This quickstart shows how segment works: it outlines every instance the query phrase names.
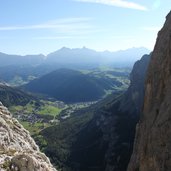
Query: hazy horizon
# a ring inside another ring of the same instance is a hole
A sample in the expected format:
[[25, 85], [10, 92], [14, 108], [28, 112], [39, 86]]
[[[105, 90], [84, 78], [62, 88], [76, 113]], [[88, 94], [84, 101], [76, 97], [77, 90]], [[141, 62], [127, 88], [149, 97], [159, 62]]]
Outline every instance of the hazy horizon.
[[[132, 47], [125, 49], [120, 49], [111, 51], [107, 49], [105, 50], [98, 50], [90, 48], [89, 48], [85, 46], [79, 48], [79, 47], [72, 48], [64, 46], [62, 47], [57, 49], [53, 51], [46, 54], [42, 53], [43, 52], [33, 53], [26, 54], [14, 53], [16, 54], [12, 53], [8, 53], [0, 51], [0, 53], [6, 54], [9, 55], [16, 55], [20, 56], [35, 55], [42, 55], [46, 57], [47, 56], [52, 53], [62, 50], [64, 48], [72, 50], [81, 49], [79, 50], [86, 48], [84, 49], [90, 50], [101, 53], [105, 52], [109, 52], [112, 53], [124, 51], [136, 49], [145, 49], [150, 52], [151, 50], [145, 47]], [[140, 57], [141, 59], [141, 56]]]

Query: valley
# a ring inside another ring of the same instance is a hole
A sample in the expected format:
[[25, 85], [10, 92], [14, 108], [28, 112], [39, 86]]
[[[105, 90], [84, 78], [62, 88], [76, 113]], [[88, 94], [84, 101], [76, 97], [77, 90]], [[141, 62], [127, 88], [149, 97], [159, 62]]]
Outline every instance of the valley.
[[[0, 11], [0, 132], [0, 171], [171, 171], [171, 38], [171, 21], [170, 0], [163, 1], [159, 0], [148, 1], [128, 0], [55, 0], [51, 1], [43, 0], [16, 1], [6, 0], [1, 2]], [[166, 20], [163, 26], [164, 16]]]
[[119, 90], [112, 93], [103, 99], [92, 105], [87, 108], [84, 108], [73, 112], [71, 116], [64, 120], [61, 120], [60, 124], [54, 125], [44, 129], [37, 135], [33, 136], [40, 147], [51, 160], [54, 165], [59, 169], [70, 171], [80, 170], [85, 171], [103, 171], [108, 168], [113, 168], [120, 171], [125, 171], [130, 158], [133, 145], [133, 141], [135, 132], [135, 126], [139, 118], [140, 110], [143, 104], [144, 92], [144, 86], [145, 77], [150, 57], [149, 55], [144, 55], [141, 59], [135, 63], [131, 75], [131, 82], [129, 87], [127, 90], [119, 91]]
[[142, 106], [144, 90], [143, 86], [150, 55], [145, 55], [134, 64], [132, 72], [130, 67], [117, 67], [105, 65], [90, 67], [80, 66], [73, 69], [70, 64], [67, 68], [60, 67], [56, 64], [50, 64], [7, 66], [0, 67], [1, 72], [0, 76], [3, 81], [1, 81], [0, 92], [1, 101], [7, 106], [13, 115], [29, 132], [39, 146], [41, 151], [45, 153], [50, 159], [53, 164], [58, 170], [67, 171], [73, 171], [77, 170], [86, 171], [103, 171], [107, 168], [113, 167], [117, 170], [122, 171], [126, 170], [132, 149], [135, 130], [135, 126], [138, 120], [141, 106]]
[[[142, 105], [143, 95], [143, 91], [144, 78], [149, 59], [149, 55], [144, 55], [141, 60], [135, 63], [132, 72], [130, 67], [115, 67], [106, 65], [102, 65], [94, 68], [90, 67], [81, 66], [75, 69], [71, 67], [62, 68], [57, 65], [42, 64], [33, 66], [28, 65], [8, 66], [0, 67], [2, 73], [0, 75], [3, 80], [1, 86], [0, 93], [2, 102], [7, 105], [14, 118], [16, 118], [30, 133], [42, 151], [48, 156], [55, 167], [60, 170], [73, 171], [77, 170], [88, 171], [102, 171], [106, 168], [111, 167], [124, 171], [129, 161], [133, 143], [133, 139], [135, 131], [135, 125], [139, 117], [139, 110]], [[120, 160], [116, 161], [119, 156]]]
[[[80, 110], [88, 108], [93, 105], [95, 105], [99, 101], [109, 95], [113, 92], [125, 91], [129, 85], [129, 78], [130, 68], [114, 68], [104, 67], [93, 69], [84, 69], [77, 71], [69, 69], [59, 69], [54, 72], [52, 70], [52, 77], [49, 70], [49, 74], [45, 80], [37, 85], [40, 91], [42, 86], [56, 85], [57, 83], [62, 85], [57, 89], [61, 92], [63, 88], [68, 84], [61, 97], [65, 97], [69, 92], [72, 92], [71, 96], [68, 98], [73, 100], [74, 96], [78, 96], [82, 92], [82, 98], [75, 101], [60, 101], [54, 97], [49, 94], [48, 96], [45, 94], [36, 94], [33, 92], [28, 92], [16, 86], [21, 84], [14, 84], [13, 85], [14, 81], [10, 86], [11, 80], [16, 79], [16, 75], [14, 73], [14, 68], [16, 69], [18, 78], [26, 78], [31, 77], [30, 74], [31, 69], [25, 71], [25, 67], [19, 67], [19, 68], [11, 66], [11, 68], [7, 66], [9, 78], [6, 83], [2, 83], [0, 87], [0, 93], [1, 101], [7, 106], [8, 106], [10, 111], [16, 119], [18, 119], [23, 126], [28, 130], [29, 130], [32, 136], [39, 134], [43, 130], [53, 125], [57, 125], [69, 118], [76, 112]], [[95, 93], [91, 81], [97, 90], [98, 85], [102, 87], [98, 88], [104, 93], [96, 99], [86, 99], [87, 95], [91, 95]], [[41, 77], [42, 73], [38, 65], [38, 69], [34, 67], [37, 72], [35, 72], [33, 77]], [[90, 83], [89, 89], [78, 90], [89, 83]], [[51, 88], [45, 87], [46, 90], [50, 89], [53, 94], [56, 91]], [[50, 76], [55, 83], [49, 84], [49, 83]], [[68, 83], [74, 80], [73, 84], [72, 86]], [[90, 81], [81, 83], [86, 79]], [[46, 77], [45, 72], [42, 78]], [[21, 87], [26, 85], [27, 87], [27, 83]], [[31, 84], [32, 80], [29, 81]], [[73, 92], [73, 87], [75, 89]], [[76, 87], [79, 86], [80, 88]]]
[[25, 105], [24, 106], [20, 105], [10, 105], [9, 110], [12, 114], [13, 112], [13, 117], [17, 119], [31, 134], [32, 135], [37, 134], [44, 129], [53, 125], [58, 125], [62, 121], [72, 116], [72, 113], [76, 112], [78, 110], [89, 107], [91, 105], [97, 103], [95, 102], [83, 102], [71, 104], [66, 104], [61, 101], [52, 101], [44, 100], [41, 100], [37, 101], [31, 101]]

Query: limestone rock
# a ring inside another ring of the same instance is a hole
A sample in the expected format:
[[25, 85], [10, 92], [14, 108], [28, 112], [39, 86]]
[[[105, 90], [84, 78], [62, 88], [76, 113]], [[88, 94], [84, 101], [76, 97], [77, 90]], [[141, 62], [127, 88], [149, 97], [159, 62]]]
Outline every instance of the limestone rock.
[[167, 15], [165, 25], [158, 34], [157, 42], [156, 43], [149, 66], [147, 78], [146, 83], [144, 103], [143, 113], [139, 123], [137, 126], [136, 136], [134, 144], [134, 149], [129, 166], [128, 167], [128, 171], [171, 171], [171, 12]]
[[24, 129], [22, 125], [15, 119], [13, 118], [12, 117], [10, 113], [7, 109], [7, 108], [3, 106], [1, 102], [0, 103], [0, 171], [56, 171], [51, 164], [49, 160], [44, 154], [40, 152], [38, 147], [35, 143], [33, 139], [31, 137], [28, 131]]
[[130, 85], [128, 89], [125, 93], [121, 101], [120, 109], [122, 112], [126, 112], [133, 113], [131, 114], [139, 118], [140, 110], [141, 112], [143, 104], [144, 98], [144, 91], [146, 74], [150, 59], [151, 55], [144, 55], [143, 57], [134, 64], [133, 69], [130, 75]]

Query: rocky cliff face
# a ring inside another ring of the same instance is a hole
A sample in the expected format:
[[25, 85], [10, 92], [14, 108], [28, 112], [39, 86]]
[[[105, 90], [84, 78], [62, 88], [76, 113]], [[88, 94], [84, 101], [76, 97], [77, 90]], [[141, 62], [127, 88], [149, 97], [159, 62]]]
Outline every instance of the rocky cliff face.
[[144, 104], [143, 113], [139, 123], [138, 123], [136, 132], [136, 136], [134, 144], [134, 149], [128, 169], [128, 171], [171, 171], [171, 109], [171, 12], [167, 15], [165, 25], [158, 34], [157, 42], [154, 49], [149, 67], [148, 72], [146, 83]]
[[144, 90], [146, 74], [149, 63], [150, 57], [152, 55], [144, 55], [143, 57], [134, 64], [133, 69], [130, 75], [130, 85], [128, 89], [125, 93], [121, 101], [120, 110], [123, 112], [127, 112], [131, 113], [136, 116], [134, 117], [139, 117], [140, 112], [142, 109], [142, 107], [144, 99]]
[[44, 154], [40, 152], [38, 147], [30, 136], [28, 132], [24, 129], [22, 125], [20, 125], [18, 121], [12, 117], [10, 113], [7, 109], [7, 108], [2, 105], [2, 103], [0, 103], [0, 171], [55, 171], [49, 160]]

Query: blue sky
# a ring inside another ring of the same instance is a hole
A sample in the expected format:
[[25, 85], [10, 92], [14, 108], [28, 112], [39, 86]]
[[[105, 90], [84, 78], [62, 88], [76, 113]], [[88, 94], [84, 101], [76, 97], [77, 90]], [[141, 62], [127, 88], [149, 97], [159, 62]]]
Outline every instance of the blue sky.
[[107, 50], [113, 51], [135, 47], [146, 47], [152, 50], [156, 39], [157, 33], [162, 26], [165, 20], [165, 17], [170, 10], [171, 5], [170, 0], [94, 0], [7, 0], [1, 1], [0, 8], [0, 51], [5, 53], [14, 54], [38, 54], [40, 53], [47, 54], [56, 50], [64, 46], [71, 48], [80, 48], [84, 46], [100, 51]]

